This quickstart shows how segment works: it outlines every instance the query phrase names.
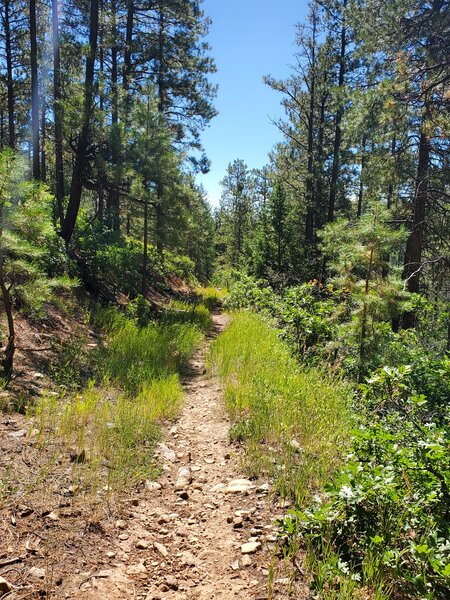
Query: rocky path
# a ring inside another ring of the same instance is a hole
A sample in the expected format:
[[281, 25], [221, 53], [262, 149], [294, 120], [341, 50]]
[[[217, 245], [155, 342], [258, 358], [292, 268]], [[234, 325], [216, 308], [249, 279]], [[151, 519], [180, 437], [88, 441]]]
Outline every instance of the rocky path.
[[[107, 543], [101, 550], [105, 556], [101, 569], [95, 572], [79, 573], [61, 590], [63, 597], [96, 600], [124, 600], [130, 598], [138, 600], [169, 600], [173, 599], [224, 600], [238, 598], [242, 600], [267, 599], [268, 567], [274, 540], [273, 515], [268, 514], [268, 484], [251, 482], [243, 477], [239, 464], [239, 450], [229, 444], [228, 437], [229, 422], [225, 413], [219, 383], [205, 372], [204, 359], [209, 343], [207, 339], [193, 359], [184, 384], [187, 392], [183, 411], [178, 421], [166, 434], [158, 449], [165, 473], [157, 482], [148, 482], [146, 491], [130, 500], [129, 506], [111, 526]], [[215, 314], [213, 336], [218, 335], [226, 326], [227, 316]]]

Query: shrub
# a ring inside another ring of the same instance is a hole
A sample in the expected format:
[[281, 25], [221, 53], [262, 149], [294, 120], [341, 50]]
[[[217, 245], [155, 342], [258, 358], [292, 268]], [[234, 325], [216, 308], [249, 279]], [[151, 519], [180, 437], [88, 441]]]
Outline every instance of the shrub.
[[[447, 404], [442, 411], [442, 425], [431, 419], [430, 405], [425, 396], [415, 394], [411, 367], [396, 368], [385, 368], [376, 373], [363, 387], [359, 428], [355, 429], [349, 462], [326, 488], [326, 494], [307, 510], [294, 512], [284, 525], [285, 531], [298, 531], [314, 559], [315, 585], [320, 584], [317, 575], [326, 564], [329, 571], [328, 576], [320, 581], [321, 592], [336, 578], [361, 582], [364, 587], [391, 590], [393, 595], [422, 598], [447, 598], [450, 592], [450, 429], [448, 425], [449, 412]], [[337, 561], [330, 561], [330, 556], [338, 557]]]

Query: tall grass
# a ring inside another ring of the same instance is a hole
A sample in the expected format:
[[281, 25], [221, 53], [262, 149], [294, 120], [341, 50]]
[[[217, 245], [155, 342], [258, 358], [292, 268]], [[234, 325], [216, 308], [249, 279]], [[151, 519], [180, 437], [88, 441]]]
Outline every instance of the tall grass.
[[301, 368], [291, 356], [287, 345], [279, 339], [277, 333], [259, 316], [249, 313], [239, 313], [234, 315], [231, 326], [211, 345], [210, 361], [219, 376], [223, 380], [226, 405], [233, 422], [230, 435], [244, 442], [246, 449], [246, 462], [249, 473], [256, 476], [265, 475], [273, 478], [276, 487], [282, 496], [292, 496], [300, 504], [326, 482], [337, 467], [348, 444], [350, 423], [349, 402], [351, 391], [343, 382], [317, 368]]
[[140, 328], [137, 322], [114, 310], [107, 309], [96, 315], [108, 337], [95, 360], [97, 370], [95, 379], [79, 393], [65, 398], [43, 397], [34, 408], [34, 420], [43, 441], [51, 438], [59, 440], [83, 459], [74, 461], [74, 469], [86, 486], [94, 490], [107, 484], [107, 489], [120, 488], [136, 480], [152, 476], [156, 470], [153, 448], [159, 437], [161, 420], [174, 418], [179, 411], [183, 394], [178, 373], [187, 362], [203, 337], [202, 329], [199, 324], [182, 318], [177, 322], [173, 316]]

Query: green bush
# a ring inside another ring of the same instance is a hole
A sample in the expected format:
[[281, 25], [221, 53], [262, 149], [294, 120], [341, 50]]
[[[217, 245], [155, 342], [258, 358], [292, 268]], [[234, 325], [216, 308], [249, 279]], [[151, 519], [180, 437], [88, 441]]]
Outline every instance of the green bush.
[[[285, 531], [299, 533], [314, 560], [314, 582], [319, 592], [324, 592], [336, 579], [360, 582], [363, 587], [390, 590], [388, 596], [418, 598], [448, 598], [450, 593], [450, 412], [447, 403], [442, 409], [442, 425], [433, 421], [428, 400], [424, 395], [415, 395], [415, 385], [411, 367], [380, 369], [363, 387], [359, 426], [355, 431], [348, 464], [326, 488], [326, 494], [307, 510], [295, 512], [283, 525]], [[327, 578], [318, 578], [325, 564], [329, 570]]]

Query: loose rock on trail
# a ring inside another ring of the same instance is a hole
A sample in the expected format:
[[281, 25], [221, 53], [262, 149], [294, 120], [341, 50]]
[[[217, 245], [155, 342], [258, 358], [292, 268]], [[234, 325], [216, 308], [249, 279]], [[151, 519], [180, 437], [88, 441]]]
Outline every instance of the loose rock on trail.
[[[14, 590], [7, 592], [9, 598], [38, 598], [42, 595], [29, 595], [33, 587], [52, 591], [45, 597], [94, 600], [170, 600], [175, 599], [224, 600], [237, 598], [243, 600], [262, 600], [268, 598], [268, 570], [277, 538], [273, 520], [284, 512], [269, 495], [270, 488], [268, 482], [247, 480], [238, 459], [241, 449], [229, 442], [228, 432], [230, 424], [224, 408], [223, 397], [218, 381], [206, 372], [204, 361], [211, 340], [225, 328], [229, 317], [222, 314], [213, 314], [214, 327], [210, 337], [201, 346], [191, 361], [184, 380], [186, 393], [183, 410], [177, 422], [166, 430], [156, 451], [164, 472], [157, 481], [147, 481], [144, 488], [118, 503], [119, 511], [112, 511], [109, 519], [102, 518], [97, 531], [79, 530], [75, 536], [61, 520], [54, 523], [55, 535], [60, 527], [59, 543], [48, 548], [51, 559], [47, 565], [41, 560], [36, 563], [40, 571], [33, 572], [23, 563], [24, 585], [21, 594], [14, 596]], [[276, 593], [271, 598], [287, 598], [287, 578], [278, 576], [274, 581]], [[2, 584], [6, 590], [8, 582]]]
[[[185, 382], [186, 394], [183, 411], [177, 423], [168, 432], [158, 450], [165, 474], [156, 482], [150, 482], [146, 493], [124, 518], [126, 528], [117, 527], [118, 548], [107, 572], [98, 573], [81, 584], [73, 597], [91, 599], [141, 598], [146, 600], [167, 598], [209, 600], [238, 598], [244, 599], [266, 598], [267, 576], [266, 567], [271, 559], [265, 544], [274, 538], [273, 523], [263, 515], [268, 486], [258, 486], [242, 476], [235, 453], [228, 440], [229, 423], [225, 414], [220, 386], [205, 373], [204, 358], [208, 345], [206, 341], [192, 360]], [[223, 330], [227, 322], [227, 316], [215, 314], [213, 336]]]

